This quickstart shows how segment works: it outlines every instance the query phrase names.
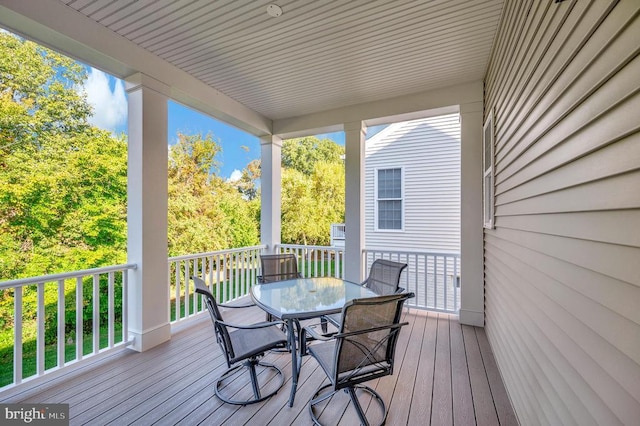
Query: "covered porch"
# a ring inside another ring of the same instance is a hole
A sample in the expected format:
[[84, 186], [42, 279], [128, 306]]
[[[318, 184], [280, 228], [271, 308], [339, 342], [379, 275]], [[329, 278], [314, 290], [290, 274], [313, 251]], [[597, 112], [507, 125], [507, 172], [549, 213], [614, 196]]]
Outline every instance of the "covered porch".
[[[244, 424], [303, 425], [312, 423], [307, 410], [310, 398], [327, 377], [312, 357], [304, 358], [294, 406], [290, 408], [288, 404], [291, 375], [291, 356], [269, 352], [264, 359], [281, 368], [285, 374], [285, 385], [276, 395], [262, 403], [241, 407], [222, 403], [214, 394], [213, 385], [217, 376], [227, 368], [219, 347], [216, 343], [210, 318], [205, 312], [173, 327], [171, 340], [142, 353], [122, 350], [88, 364], [81, 368], [42, 383], [24, 386], [17, 390], [0, 394], [0, 403], [69, 403], [72, 425], [95, 424], [217, 424], [239, 425]], [[516, 420], [483, 328], [461, 325], [454, 315], [405, 308], [403, 320], [410, 323], [402, 331], [398, 344], [395, 374], [369, 383], [383, 397], [389, 409], [387, 424], [432, 425], [460, 424], [469, 425], [517, 425]], [[327, 406], [322, 416], [328, 424], [349, 426], [358, 422], [355, 413], [346, 405], [348, 396], [340, 392]], [[253, 307], [242, 309], [227, 309], [222, 313], [230, 323], [249, 323], [264, 320], [264, 311]], [[242, 376], [232, 385], [239, 395], [250, 385]], [[372, 406], [370, 414], [374, 420], [377, 413]]]
[[[629, 0], [585, 1], [372, 1], [282, 2], [281, 26], [266, 15], [267, 2], [206, 1], [0, 0], [1, 26], [127, 80], [129, 95], [129, 152], [127, 296], [129, 307], [122, 340], [138, 352], [118, 350], [71, 373], [9, 389], [0, 395], [2, 401], [69, 401], [79, 423], [138, 422], [196, 420], [273, 423], [306, 422], [305, 400], [322, 378], [308, 359], [302, 369], [304, 382], [294, 408], [285, 408], [285, 392], [258, 406], [238, 409], [217, 403], [207, 386], [220, 361], [206, 318], [194, 313], [191, 326], [177, 331], [170, 315], [170, 272], [167, 266], [167, 99], [173, 99], [260, 137], [262, 149], [262, 247], [273, 252], [280, 243], [280, 151], [283, 138], [337, 131], [345, 132], [346, 202], [345, 279], [361, 281], [364, 271], [364, 138], [367, 126], [458, 111], [461, 121], [461, 297], [457, 319], [441, 313], [410, 313], [411, 328], [402, 334], [401, 369], [377, 385], [391, 406], [389, 424], [464, 423], [579, 424], [636, 424], [640, 416], [640, 232], [640, 147], [639, 141], [640, 3]], [[163, 371], [146, 377], [145, 369], [158, 365]], [[338, 422], [343, 420], [342, 408], [330, 406]], [[487, 148], [483, 154], [483, 123], [487, 123]], [[490, 190], [483, 199], [483, 171]], [[483, 209], [490, 217], [483, 229]], [[103, 389], [85, 400], [92, 388]], [[191, 363], [205, 358], [211, 365]]]

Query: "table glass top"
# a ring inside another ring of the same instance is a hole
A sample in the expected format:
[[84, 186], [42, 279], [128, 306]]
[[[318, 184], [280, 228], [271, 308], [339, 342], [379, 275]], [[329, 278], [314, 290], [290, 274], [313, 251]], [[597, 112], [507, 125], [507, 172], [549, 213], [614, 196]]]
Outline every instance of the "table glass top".
[[357, 298], [364, 298], [377, 296], [374, 292], [358, 284], [331, 277], [321, 278], [303, 278], [259, 285], [250, 288], [252, 295], [257, 304], [272, 314], [280, 318], [300, 318], [323, 315], [323, 314], [339, 312], [347, 301]]

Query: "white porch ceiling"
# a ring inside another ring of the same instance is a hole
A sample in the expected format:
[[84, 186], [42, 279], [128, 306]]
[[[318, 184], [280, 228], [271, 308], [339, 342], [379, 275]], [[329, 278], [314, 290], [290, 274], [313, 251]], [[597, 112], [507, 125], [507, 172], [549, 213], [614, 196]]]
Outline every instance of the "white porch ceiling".
[[[166, 61], [249, 108], [272, 120], [294, 117], [401, 96], [483, 79], [500, 17], [503, 0], [388, 1], [349, 0], [58, 0], [71, 8], [127, 40]], [[271, 2], [280, 5], [285, 13], [278, 18], [271, 18], [265, 10]]]
[[[0, 0], [0, 25], [119, 77], [129, 79], [138, 72], [160, 83], [162, 92], [176, 100], [259, 136], [271, 134], [292, 135], [312, 129], [323, 131], [340, 128], [344, 122], [363, 120], [367, 122], [468, 102], [481, 102], [482, 82], [487, 67], [504, 0], [206, 0]], [[272, 18], [266, 13], [267, 5], [275, 1], [285, 11], [280, 18]]]

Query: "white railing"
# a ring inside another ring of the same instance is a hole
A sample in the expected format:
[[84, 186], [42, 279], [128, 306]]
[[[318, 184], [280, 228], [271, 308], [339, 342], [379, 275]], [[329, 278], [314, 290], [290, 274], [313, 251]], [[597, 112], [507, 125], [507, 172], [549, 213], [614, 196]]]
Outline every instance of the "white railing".
[[[13, 327], [13, 377], [11, 383], [5, 376], [0, 383], [0, 390], [15, 386], [27, 379], [31, 380], [53, 372], [89, 357], [113, 348], [130, 344], [127, 333], [127, 302], [128, 270], [137, 268], [133, 263], [44, 276], [0, 282], [0, 297], [13, 299], [13, 316], [2, 315], [13, 324], [5, 324], [4, 329]], [[2, 368], [4, 372], [11, 371], [6, 363]]]
[[390, 251], [365, 249], [363, 253], [363, 265], [365, 276], [374, 260], [380, 258], [406, 263], [408, 267], [402, 272], [400, 286], [415, 293], [416, 297], [406, 302], [411, 306], [450, 313], [458, 313], [460, 303], [460, 258], [459, 254], [405, 251]]
[[[112, 348], [131, 344], [127, 332], [127, 304], [128, 270], [135, 269], [137, 265], [127, 264], [67, 273], [0, 282], [0, 297], [13, 299], [13, 316], [4, 313], [5, 328], [13, 326], [13, 380], [0, 381], [0, 390], [50, 373]], [[199, 297], [194, 293], [190, 278], [194, 274], [206, 280], [219, 302], [224, 303], [247, 295], [260, 274], [259, 257], [266, 246], [255, 246], [168, 258], [170, 298], [168, 306], [172, 323], [179, 322], [204, 310]], [[404, 262], [409, 265], [401, 278], [401, 286], [417, 295], [409, 302], [412, 306], [445, 312], [458, 312], [460, 300], [460, 256], [456, 254], [364, 249], [363, 254], [363, 276], [367, 275], [372, 262], [379, 257]], [[276, 252], [295, 254], [299, 260], [299, 270], [304, 277], [325, 276], [344, 277], [345, 266], [344, 249], [340, 247], [314, 246], [283, 244], [275, 247]]]
[[345, 266], [344, 261], [344, 248], [338, 247], [281, 244], [276, 246], [276, 252], [283, 253], [293, 253], [298, 257], [299, 271], [303, 277], [318, 277], [331, 276], [343, 279]]
[[168, 259], [170, 296], [169, 301], [169, 309], [171, 322], [176, 323], [203, 311], [205, 307], [200, 303], [200, 299], [193, 290], [190, 277], [194, 275], [201, 277], [206, 281], [219, 303], [224, 303], [248, 295], [250, 287], [255, 285], [259, 271], [259, 255], [265, 249], [265, 245], [249, 247], [174, 257]]

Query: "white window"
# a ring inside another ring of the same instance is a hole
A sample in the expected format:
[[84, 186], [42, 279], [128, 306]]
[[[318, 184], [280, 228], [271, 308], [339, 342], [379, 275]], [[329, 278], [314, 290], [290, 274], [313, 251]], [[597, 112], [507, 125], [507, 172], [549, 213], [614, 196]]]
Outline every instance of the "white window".
[[491, 110], [483, 127], [483, 212], [484, 227], [492, 229], [494, 225], [494, 139], [493, 110]]
[[403, 172], [402, 168], [391, 168], [389, 169], [376, 169], [375, 187], [376, 207], [375, 214], [376, 230], [403, 230]]

